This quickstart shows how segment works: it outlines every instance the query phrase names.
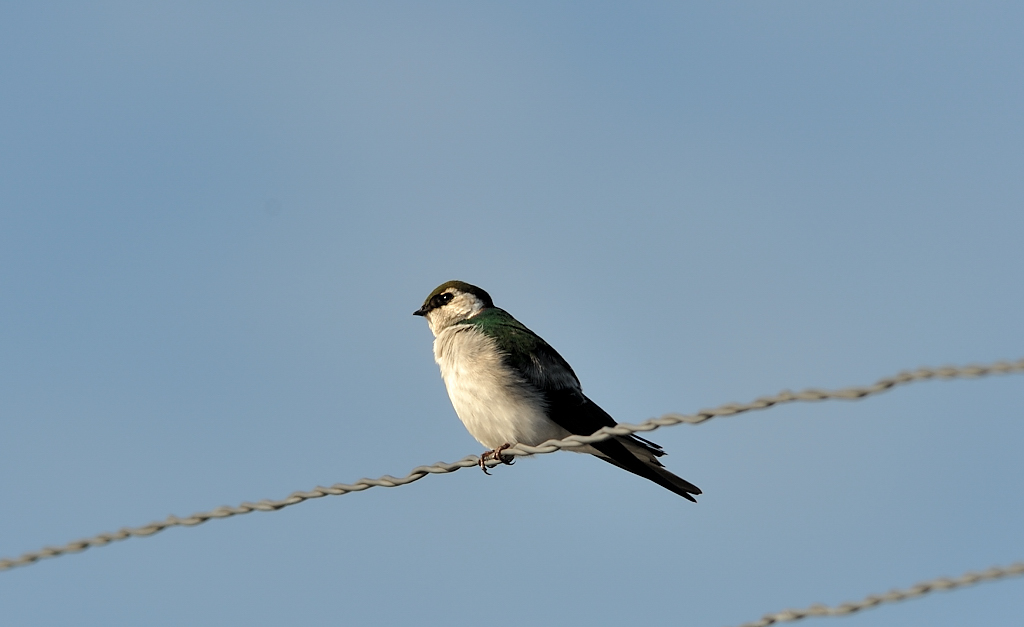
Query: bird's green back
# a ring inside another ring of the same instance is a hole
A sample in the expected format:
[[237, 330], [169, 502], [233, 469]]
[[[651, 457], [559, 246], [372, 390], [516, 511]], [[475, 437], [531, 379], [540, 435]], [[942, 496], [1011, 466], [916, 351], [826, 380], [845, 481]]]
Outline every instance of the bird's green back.
[[545, 341], [505, 311], [496, 307], [489, 307], [463, 322], [473, 326], [495, 341], [507, 364], [519, 372], [528, 380], [543, 387], [551, 385], [562, 387], [575, 381], [575, 387], [579, 386], [578, 380], [568, 363]]

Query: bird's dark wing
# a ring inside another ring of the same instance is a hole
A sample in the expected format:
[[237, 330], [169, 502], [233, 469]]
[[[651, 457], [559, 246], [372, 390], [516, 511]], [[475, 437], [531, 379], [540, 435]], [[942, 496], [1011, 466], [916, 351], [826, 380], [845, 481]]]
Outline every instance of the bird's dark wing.
[[[544, 340], [499, 308], [488, 308], [468, 321], [495, 340], [506, 364], [542, 395], [547, 406], [548, 418], [571, 433], [577, 435], [591, 435], [603, 427], [615, 426], [616, 422], [611, 416], [583, 394], [578, 379], [569, 364]], [[637, 436], [618, 436], [591, 445], [601, 459], [654, 482], [694, 502], [693, 494], [701, 494], [699, 488], [667, 471], [656, 458], [666, 454], [658, 445]]]

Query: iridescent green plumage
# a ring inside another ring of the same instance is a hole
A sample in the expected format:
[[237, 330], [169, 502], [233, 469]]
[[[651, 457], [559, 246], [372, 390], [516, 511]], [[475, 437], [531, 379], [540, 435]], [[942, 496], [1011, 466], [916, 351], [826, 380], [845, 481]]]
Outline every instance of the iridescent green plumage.
[[494, 339], [507, 364], [525, 377], [527, 381], [537, 382], [547, 387], [556, 387], [579, 386], [579, 382], [570, 365], [545, 341], [501, 308], [491, 307], [482, 311], [464, 322], [478, 329], [486, 335]]

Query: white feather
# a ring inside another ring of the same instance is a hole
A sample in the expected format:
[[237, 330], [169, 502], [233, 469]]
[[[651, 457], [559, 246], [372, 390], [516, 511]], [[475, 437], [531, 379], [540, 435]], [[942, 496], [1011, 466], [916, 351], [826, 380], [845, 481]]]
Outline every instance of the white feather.
[[496, 449], [505, 444], [518, 444], [537, 445], [549, 439], [562, 439], [570, 433], [546, 417], [543, 399], [513, 370], [504, 364], [496, 343], [493, 339], [471, 325], [456, 324], [440, 330], [434, 341], [434, 354], [450, 398], [458, 416], [472, 436], [489, 449]]

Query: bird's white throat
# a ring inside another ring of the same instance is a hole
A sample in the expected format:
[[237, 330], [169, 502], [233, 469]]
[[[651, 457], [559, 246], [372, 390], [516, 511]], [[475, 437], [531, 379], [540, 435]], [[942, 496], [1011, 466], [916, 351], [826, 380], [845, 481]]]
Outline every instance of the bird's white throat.
[[463, 321], [478, 313], [485, 308], [485, 303], [476, 296], [470, 293], [450, 289], [446, 291], [454, 294], [453, 298], [445, 306], [431, 310], [425, 315], [429, 327], [436, 339], [442, 331], [453, 325]]

